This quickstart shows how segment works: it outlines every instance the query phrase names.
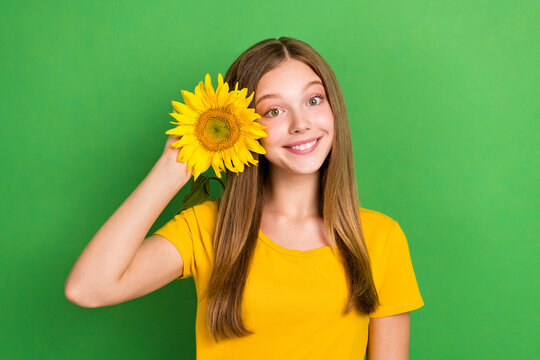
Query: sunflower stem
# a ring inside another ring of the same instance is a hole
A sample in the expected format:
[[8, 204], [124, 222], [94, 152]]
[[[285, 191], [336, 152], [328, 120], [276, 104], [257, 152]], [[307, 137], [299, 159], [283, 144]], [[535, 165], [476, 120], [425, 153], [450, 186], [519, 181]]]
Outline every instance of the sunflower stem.
[[218, 180], [224, 190], [225, 188], [225, 184], [219, 178], [215, 177], [207, 177], [201, 174], [196, 181], [191, 182], [190, 190], [183, 198], [183, 204], [178, 213], [179, 214], [184, 210], [185, 210], [196, 205], [198, 205], [208, 200], [210, 196], [210, 189], [209, 184], [211, 179]]
[[213, 179], [218, 180], [221, 185], [223, 189], [225, 189], [225, 185], [221, 179], [217, 177], [211, 177], [207, 179], [210, 179], [208, 180]]

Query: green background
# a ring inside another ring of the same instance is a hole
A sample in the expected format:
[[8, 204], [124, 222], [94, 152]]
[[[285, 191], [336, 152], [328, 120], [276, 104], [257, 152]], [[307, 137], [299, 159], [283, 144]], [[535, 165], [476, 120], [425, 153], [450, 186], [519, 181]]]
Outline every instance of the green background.
[[[2, 213], [0, 265], [2, 275], [0, 357], [6, 359], [194, 359], [196, 294], [192, 279], [174, 282], [149, 295], [121, 304], [93, 310], [76, 306], [64, 298], [64, 282], [73, 263], [93, 235], [144, 178], [163, 150], [170, 124], [171, 100], [182, 101], [180, 89], [192, 90], [208, 71], [215, 80], [249, 46], [263, 39], [289, 35], [308, 42], [325, 57], [335, 71], [346, 98], [351, 124], [361, 206], [379, 211], [397, 219], [407, 236], [415, 271], [425, 306], [411, 313], [411, 359], [529, 359], [538, 355], [538, 239], [538, 197], [539, 69], [539, 3], [535, 1], [243, 1], [177, 1], [51, 2], [1, 2], [1, 47]], [[168, 221], [180, 206], [185, 187], [161, 214], [151, 231]], [[219, 187], [213, 182], [212, 197], [219, 195]]]

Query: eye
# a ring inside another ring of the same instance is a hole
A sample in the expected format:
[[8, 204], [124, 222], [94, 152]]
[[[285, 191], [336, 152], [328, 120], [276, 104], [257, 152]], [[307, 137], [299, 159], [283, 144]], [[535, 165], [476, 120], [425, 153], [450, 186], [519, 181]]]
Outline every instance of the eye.
[[[320, 94], [316, 95], [315, 95], [309, 99], [308, 103], [310, 104], [308, 105], [318, 105], [323, 101], [324, 97], [324, 95]], [[276, 108], [269, 108], [271, 109], [267, 110], [264, 116], [269, 117], [275, 117], [280, 115], [280, 109]], [[313, 99], [316, 99], [319, 98], [319, 101], [315, 100]]]
[[[317, 105], [321, 103], [324, 97], [322, 94], [318, 94], [320, 95], [316, 95], [311, 98], [310, 99], [308, 102], [310, 105]], [[314, 103], [312, 100], [317, 98], [320, 98], [320, 101], [318, 102], [315, 101]]]
[[272, 108], [268, 110], [265, 114], [265, 116], [267, 116], [270, 114], [272, 115], [269, 117], [274, 117], [279, 115], [279, 112], [280, 110], [276, 108]]

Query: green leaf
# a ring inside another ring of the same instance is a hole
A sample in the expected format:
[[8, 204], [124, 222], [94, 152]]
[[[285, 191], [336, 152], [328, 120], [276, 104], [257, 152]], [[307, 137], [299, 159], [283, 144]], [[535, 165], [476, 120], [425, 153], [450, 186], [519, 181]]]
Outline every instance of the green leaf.
[[184, 196], [183, 200], [183, 204], [181, 208], [178, 212], [179, 213], [186, 209], [202, 203], [209, 199], [210, 195], [209, 178], [203, 175], [199, 175], [196, 182], [191, 182], [190, 191]]
[[190, 191], [186, 194], [182, 200], [183, 204], [178, 213], [178, 214], [184, 210], [194, 206], [202, 203], [208, 200], [210, 196], [210, 180], [217, 180], [221, 185], [224, 191], [225, 187], [224, 182], [220, 179], [216, 177], [207, 177], [201, 174], [198, 178], [196, 182], [192, 181], [190, 187]]

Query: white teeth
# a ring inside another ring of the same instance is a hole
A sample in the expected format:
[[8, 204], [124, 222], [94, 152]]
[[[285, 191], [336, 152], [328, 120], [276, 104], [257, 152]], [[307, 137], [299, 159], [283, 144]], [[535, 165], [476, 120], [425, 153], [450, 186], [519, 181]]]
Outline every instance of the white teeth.
[[293, 146], [290, 148], [294, 149], [305, 150], [310, 148], [315, 144], [317, 140], [315, 140], [311, 142], [306, 144], [303, 144], [299, 146]]

